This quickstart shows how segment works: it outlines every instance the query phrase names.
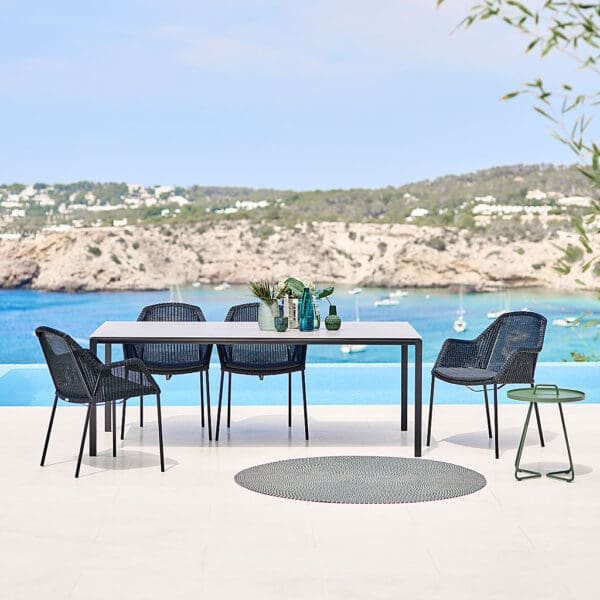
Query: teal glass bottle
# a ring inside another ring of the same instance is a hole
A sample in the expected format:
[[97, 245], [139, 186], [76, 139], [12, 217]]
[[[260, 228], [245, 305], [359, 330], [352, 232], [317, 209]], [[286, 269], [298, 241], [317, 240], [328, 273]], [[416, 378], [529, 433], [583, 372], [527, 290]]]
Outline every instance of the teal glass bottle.
[[304, 288], [303, 294], [301, 299], [299, 309], [299, 327], [300, 331], [314, 331], [314, 323], [315, 317], [313, 300], [309, 288]]

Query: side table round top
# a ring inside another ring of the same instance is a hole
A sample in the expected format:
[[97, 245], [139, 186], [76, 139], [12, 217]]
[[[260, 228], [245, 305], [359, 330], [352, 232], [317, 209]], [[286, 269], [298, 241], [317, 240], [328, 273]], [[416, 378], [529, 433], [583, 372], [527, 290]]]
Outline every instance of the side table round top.
[[515, 400], [544, 403], [571, 402], [585, 399], [585, 393], [579, 390], [560, 388], [558, 386], [550, 384], [541, 384], [534, 387], [520, 388], [507, 391], [508, 398]]

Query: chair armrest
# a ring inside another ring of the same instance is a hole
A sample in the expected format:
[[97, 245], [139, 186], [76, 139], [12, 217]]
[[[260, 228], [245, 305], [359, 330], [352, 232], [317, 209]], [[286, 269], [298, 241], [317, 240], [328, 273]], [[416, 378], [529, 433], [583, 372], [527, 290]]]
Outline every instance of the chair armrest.
[[476, 340], [466, 340], [449, 338], [445, 340], [439, 353], [433, 368], [442, 367], [476, 367], [478, 356], [478, 345]]
[[118, 378], [122, 379], [124, 383], [130, 382], [131, 384], [140, 385], [153, 389], [153, 393], [160, 393], [160, 388], [145, 365], [140, 359], [133, 358], [102, 365], [96, 382], [93, 391], [93, 395], [95, 396], [99, 387], [103, 381], [108, 381], [114, 378]]
[[92, 352], [88, 349], [83, 348], [79, 348], [73, 352], [73, 354], [78, 365], [89, 394], [94, 395], [103, 365], [102, 361]]
[[518, 383], [533, 383], [535, 371], [539, 350], [528, 348], [523, 348], [512, 351], [508, 357], [505, 363], [498, 373], [497, 378], [497, 383], [501, 384]]

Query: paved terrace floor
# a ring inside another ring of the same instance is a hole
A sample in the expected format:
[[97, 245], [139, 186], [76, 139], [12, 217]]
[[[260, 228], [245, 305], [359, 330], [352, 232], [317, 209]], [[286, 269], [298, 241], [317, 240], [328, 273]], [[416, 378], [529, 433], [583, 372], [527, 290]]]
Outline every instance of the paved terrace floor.
[[[116, 460], [110, 456], [110, 434], [100, 436], [98, 458], [85, 457], [79, 481], [72, 478], [84, 411], [60, 406], [45, 469], [38, 466], [49, 410], [45, 408], [0, 408], [0, 454], [2, 458], [2, 493], [0, 497], [0, 596], [5, 600], [130, 599], [345, 599], [449, 598], [472, 599], [579, 599], [596, 597], [600, 535], [600, 405], [582, 404], [564, 406], [577, 475], [571, 484], [545, 478], [517, 483], [513, 476], [513, 462], [527, 405], [501, 405], [501, 459], [495, 461], [487, 435], [483, 406], [439, 406], [434, 419], [435, 442], [423, 457], [462, 464], [484, 474], [489, 484], [475, 495], [430, 503], [395, 505], [337, 505], [290, 501], [253, 493], [234, 484], [233, 474], [250, 465], [293, 457], [345, 454], [412, 456], [412, 434], [399, 432], [396, 408], [388, 406], [313, 406], [310, 411], [311, 442], [304, 444], [300, 411], [295, 412], [295, 426], [289, 435], [284, 407], [234, 407], [232, 429], [218, 444], [208, 442], [199, 425], [199, 408], [168, 406], [165, 410], [166, 473], [159, 471], [155, 410], [149, 406], [143, 431], [132, 421], [138, 410], [131, 409], [125, 442], [120, 442]], [[533, 428], [524, 453], [524, 466], [549, 470], [563, 467], [566, 458], [556, 406], [543, 406], [542, 413], [548, 447], [539, 449]]]

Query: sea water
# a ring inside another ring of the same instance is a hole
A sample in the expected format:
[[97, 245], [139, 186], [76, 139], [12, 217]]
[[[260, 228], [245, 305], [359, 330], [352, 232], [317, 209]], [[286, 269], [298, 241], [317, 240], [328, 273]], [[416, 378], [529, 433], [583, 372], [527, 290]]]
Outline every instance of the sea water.
[[[0, 290], [0, 364], [21, 364], [42, 363], [43, 359], [34, 331], [38, 325], [47, 325], [67, 332], [83, 345], [87, 345], [91, 333], [105, 320], [135, 320], [144, 305], [173, 300], [199, 305], [208, 320], [223, 320], [231, 304], [253, 301], [245, 286], [232, 286], [223, 291], [215, 291], [212, 286], [180, 289], [176, 295], [167, 291], [79, 293], [44, 292], [28, 290]], [[358, 319], [365, 321], [409, 321], [423, 338], [423, 361], [434, 362], [444, 339], [450, 337], [472, 339], [492, 322], [486, 313], [498, 309], [499, 297], [494, 293], [466, 294], [462, 299], [467, 329], [459, 334], [452, 329], [461, 302], [458, 295], [438, 290], [407, 290], [407, 296], [396, 297], [398, 305], [375, 306], [374, 302], [388, 294], [388, 290], [374, 288], [364, 289], [358, 294], [349, 294], [349, 288], [337, 287], [333, 298], [343, 322]], [[540, 362], [555, 362], [572, 359], [571, 353], [600, 354], [600, 327], [562, 327], [551, 324], [554, 320], [586, 315], [586, 319], [600, 319], [600, 299], [592, 292], [570, 293], [536, 289], [511, 290], [510, 300], [502, 299], [510, 310], [525, 309], [543, 314], [549, 321]], [[309, 346], [307, 361], [311, 363], [385, 363], [398, 361], [399, 349], [394, 347], [372, 346], [359, 353], [344, 354], [335, 346]], [[327, 301], [321, 300], [321, 314], [327, 314]]]
[[[428, 390], [428, 373], [444, 340], [449, 337], [472, 339], [493, 321], [486, 314], [501, 307], [516, 310], [525, 309], [543, 314], [549, 320], [537, 375], [537, 380], [588, 389], [588, 399], [596, 402], [600, 366], [597, 362], [573, 367], [571, 352], [600, 355], [600, 327], [564, 327], [553, 325], [553, 320], [582, 316], [587, 320], [600, 319], [600, 302], [593, 292], [570, 293], [536, 289], [511, 290], [509, 298], [491, 293], [457, 295], [442, 290], [405, 290], [408, 294], [394, 296], [397, 304], [377, 307], [374, 302], [388, 295], [389, 290], [368, 287], [351, 295], [349, 287], [337, 286], [333, 299], [343, 320], [384, 321], [409, 321], [423, 338], [424, 392]], [[135, 320], [144, 305], [168, 301], [181, 301], [199, 305], [208, 320], [223, 320], [231, 304], [253, 301], [245, 286], [232, 286], [219, 292], [209, 285], [168, 291], [79, 293], [44, 292], [28, 290], [0, 290], [0, 405], [39, 405], [51, 402], [52, 388], [34, 330], [38, 325], [47, 325], [67, 332], [86, 347], [91, 333], [105, 320]], [[399, 347], [369, 346], [364, 351], [346, 354], [338, 346], [308, 346], [307, 367], [311, 403], [397, 403]], [[233, 377], [237, 404], [278, 404], [286, 400], [287, 378], [271, 378]], [[166, 404], [196, 404], [198, 383], [196, 374], [160, 380]], [[460, 386], [445, 386], [440, 402], [480, 402], [479, 395], [466, 393]], [[459, 334], [452, 329], [462, 303], [467, 329]], [[327, 314], [327, 301], [321, 301], [321, 314]], [[214, 379], [217, 385], [218, 364], [214, 364]], [[113, 354], [115, 360], [121, 356], [118, 346]], [[219, 363], [215, 352], [212, 360]]]

